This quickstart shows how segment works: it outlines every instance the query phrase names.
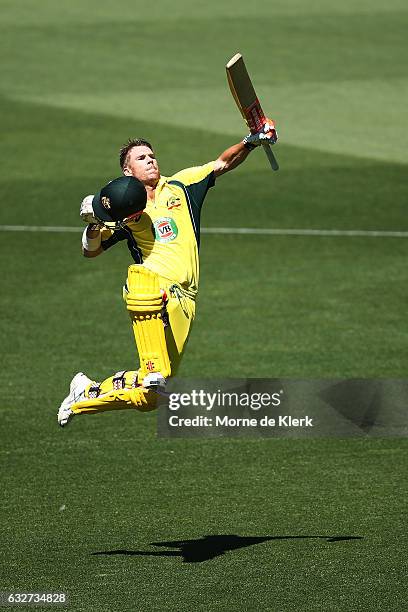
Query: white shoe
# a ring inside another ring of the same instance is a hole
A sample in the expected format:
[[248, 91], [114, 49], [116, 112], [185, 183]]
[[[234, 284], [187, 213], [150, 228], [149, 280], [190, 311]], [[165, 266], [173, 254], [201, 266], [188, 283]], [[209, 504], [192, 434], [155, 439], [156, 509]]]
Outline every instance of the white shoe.
[[69, 395], [65, 398], [60, 407], [58, 413], [58, 424], [62, 427], [66, 426], [73, 417], [75, 413], [71, 410], [71, 406], [82, 399], [85, 399], [84, 391], [93, 381], [87, 377], [83, 372], [78, 372], [71, 381]]
[[142, 382], [142, 386], [147, 389], [150, 389], [159, 393], [165, 390], [166, 383], [166, 379], [158, 372], [150, 373], [145, 376]]

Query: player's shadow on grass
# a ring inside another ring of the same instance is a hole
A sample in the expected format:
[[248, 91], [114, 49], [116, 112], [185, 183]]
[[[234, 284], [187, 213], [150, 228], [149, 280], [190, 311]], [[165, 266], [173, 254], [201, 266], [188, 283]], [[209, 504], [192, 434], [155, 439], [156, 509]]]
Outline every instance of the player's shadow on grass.
[[199, 539], [159, 542], [153, 542], [149, 545], [160, 547], [176, 548], [180, 550], [148, 551], [138, 551], [121, 549], [119, 550], [101, 551], [92, 553], [94, 555], [116, 555], [139, 556], [178, 557], [182, 557], [184, 563], [194, 563], [206, 561], [225, 554], [226, 552], [254, 545], [268, 541], [300, 539], [321, 539], [327, 542], [333, 542], [364, 539], [360, 536], [270, 536], [248, 537], [229, 534], [227, 535], [208, 535]]

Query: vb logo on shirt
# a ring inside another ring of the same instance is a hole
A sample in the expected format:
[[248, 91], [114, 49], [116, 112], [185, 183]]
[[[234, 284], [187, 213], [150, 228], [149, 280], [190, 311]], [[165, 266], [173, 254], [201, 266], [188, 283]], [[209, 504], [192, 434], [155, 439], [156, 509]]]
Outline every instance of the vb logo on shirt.
[[170, 242], [176, 238], [178, 234], [178, 229], [174, 219], [167, 217], [162, 217], [154, 222], [153, 227], [154, 225], [155, 239], [158, 241], [164, 243]]

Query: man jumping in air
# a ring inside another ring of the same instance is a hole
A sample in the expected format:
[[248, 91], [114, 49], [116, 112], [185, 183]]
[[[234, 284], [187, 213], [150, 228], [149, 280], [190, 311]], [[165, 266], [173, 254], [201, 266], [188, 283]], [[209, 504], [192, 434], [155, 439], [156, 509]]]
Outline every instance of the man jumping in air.
[[129, 140], [120, 150], [120, 163], [123, 176], [107, 184], [98, 195], [85, 197], [81, 205], [81, 218], [88, 224], [81, 239], [84, 257], [96, 257], [119, 241], [125, 240], [135, 263], [129, 266], [124, 298], [131, 319], [140, 361], [139, 370], [119, 372], [98, 384], [81, 372], [72, 379], [69, 393], [59, 408], [58, 422], [63, 428], [75, 415], [119, 409], [134, 409], [147, 412], [157, 407], [158, 390], [164, 390], [166, 379], [176, 373], [195, 315], [195, 301], [198, 288], [199, 268], [200, 215], [207, 191], [214, 185], [216, 178], [234, 169], [244, 161], [252, 149], [264, 143], [274, 144], [278, 138], [273, 121], [269, 119], [262, 131], [248, 136], [222, 153], [217, 159], [202, 166], [184, 169], [170, 177], [161, 176], [153, 147], [144, 139]]

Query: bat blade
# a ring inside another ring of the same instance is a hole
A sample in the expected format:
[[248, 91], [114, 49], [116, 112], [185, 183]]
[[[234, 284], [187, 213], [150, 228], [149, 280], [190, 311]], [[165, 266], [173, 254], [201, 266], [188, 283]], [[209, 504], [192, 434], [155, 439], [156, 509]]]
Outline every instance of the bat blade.
[[[266, 122], [266, 118], [250, 78], [243, 58], [241, 54], [237, 53], [226, 65], [227, 78], [231, 92], [238, 107], [251, 133], [255, 133], [261, 130]], [[277, 170], [280, 168], [269, 144], [265, 143], [263, 146], [269, 160], [272, 169]]]

